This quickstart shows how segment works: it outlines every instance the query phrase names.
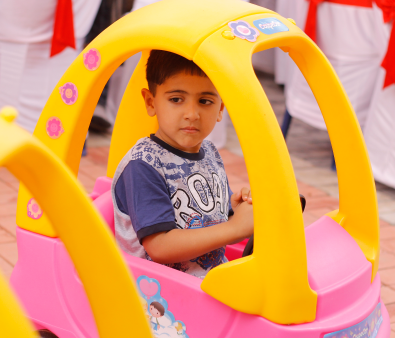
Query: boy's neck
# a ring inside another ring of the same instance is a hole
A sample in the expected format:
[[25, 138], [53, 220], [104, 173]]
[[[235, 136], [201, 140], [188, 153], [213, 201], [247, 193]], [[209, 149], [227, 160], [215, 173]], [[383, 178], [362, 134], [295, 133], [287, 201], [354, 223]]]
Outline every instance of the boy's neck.
[[158, 130], [154, 135], [161, 140], [170, 146], [174, 148], [183, 152], [190, 153], [199, 153], [200, 151], [201, 146], [202, 142], [201, 142], [195, 146], [191, 149], [184, 148], [180, 146], [173, 141], [163, 133], [162, 134], [160, 130]]
[[191, 153], [175, 148], [161, 139], [156, 136], [155, 134], [150, 134], [150, 139], [159, 145], [163, 148], [172, 153], [175, 155], [188, 160], [195, 161], [199, 161], [205, 158], [205, 152], [203, 147], [200, 147], [200, 149], [198, 153]]

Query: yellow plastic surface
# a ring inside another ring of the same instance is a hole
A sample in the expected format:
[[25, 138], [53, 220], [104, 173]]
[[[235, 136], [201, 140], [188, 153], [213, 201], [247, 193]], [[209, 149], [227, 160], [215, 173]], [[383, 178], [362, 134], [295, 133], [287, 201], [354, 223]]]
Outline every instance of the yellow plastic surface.
[[[15, 176], [26, 185], [50, 220], [69, 253], [84, 286], [96, 321], [100, 337], [104, 338], [125, 337], [152, 337], [133, 279], [116, 245], [113, 237], [104, 221], [98, 213], [80, 185], [71, 172], [51, 151], [35, 138], [11, 122], [0, 116], [0, 166], [4, 166]], [[26, 320], [21, 319], [21, 314], [9, 296], [5, 301], [15, 312], [15, 319], [7, 317], [11, 323], [5, 324], [6, 330], [10, 330], [16, 320], [20, 321], [20, 333], [27, 328]], [[7, 315], [0, 301], [0, 324], [3, 320], [1, 314]], [[0, 279], [0, 294], [5, 289]], [[7, 337], [25, 337], [22, 335], [14, 334]], [[0, 333], [3, 338], [3, 326], [0, 326]]]
[[4, 278], [0, 274], [0, 337], [8, 338], [12, 338], [16, 337], [21, 338], [38, 338], [37, 334], [34, 332], [34, 328], [32, 324], [27, 320], [23, 311], [20, 305], [16, 299]]
[[[220, 30], [202, 43], [194, 58], [195, 62], [205, 70], [225, 102], [239, 138], [246, 162], [254, 201], [254, 210], [260, 210], [254, 214], [254, 254], [250, 257], [235, 261], [211, 270], [203, 282], [202, 288], [217, 299], [241, 311], [258, 314], [279, 323], [297, 323], [314, 320], [316, 297], [308, 286], [303, 221], [297, 196], [297, 188], [291, 164], [282, 135], [269, 103], [254, 75], [250, 60], [253, 52], [275, 47], [285, 47], [306, 78], [321, 108], [331, 140], [336, 160], [339, 184], [340, 210], [334, 217], [355, 239], [373, 266], [372, 281], [377, 272], [379, 249], [379, 225], [374, 181], [361, 131], [351, 105], [339, 80], [327, 59], [314, 43], [298, 28], [287, 20], [271, 14], [251, 16], [243, 19], [250, 23], [262, 17], [276, 17], [289, 27], [289, 32], [260, 36], [255, 44], [249, 44], [239, 39], [232, 41], [222, 39]], [[232, 55], [232, 51], [237, 51], [236, 60], [224, 62], [222, 55]], [[285, 307], [298, 309], [290, 313], [284, 313]], [[218, 74], [215, 70], [221, 67], [222, 73]], [[243, 92], [239, 89], [242, 82]]]
[[[82, 150], [89, 124], [100, 95], [104, 86], [114, 71], [129, 57], [141, 51], [153, 49], [171, 50], [191, 59], [201, 42], [213, 32], [230, 21], [249, 14], [272, 12], [258, 6], [244, 3], [238, 0], [207, 0], [197, 1], [165, 0], [143, 8], [127, 15], [116, 22], [92, 42], [76, 59], [63, 76], [53, 91], [42, 113], [35, 129], [34, 134], [69, 166], [73, 173], [77, 174]], [[120, 160], [139, 138], [146, 136], [155, 131], [155, 121], [149, 122], [141, 108], [141, 87], [129, 85], [125, 93], [137, 92], [131, 94], [136, 99], [135, 103], [129, 98], [130, 105], [121, 107], [117, 119], [111, 150], [108, 176], [112, 177], [116, 167]], [[30, 219], [23, 210], [32, 196], [21, 185], [18, 201], [17, 223], [21, 228], [55, 238], [57, 234], [44, 214], [39, 220]], [[72, 105], [67, 105], [61, 99], [59, 88], [68, 82], [74, 83], [78, 90], [78, 100]], [[93, 47], [101, 54], [101, 63], [98, 69], [94, 71], [87, 70], [83, 63], [83, 54]], [[53, 116], [58, 117], [62, 122], [65, 132], [57, 139], [51, 139], [46, 132], [46, 121]], [[123, 132], [126, 128], [126, 135], [118, 136], [118, 129]]]
[[[319, 104], [328, 128], [337, 164], [340, 200], [340, 211], [331, 216], [353, 236], [373, 266], [372, 280], [377, 273], [379, 244], [378, 214], [374, 182], [360, 128], [346, 94], [329, 62], [315, 44], [291, 21], [263, 8], [236, 0], [163, 0], [126, 16], [107, 29], [86, 48], [85, 53], [92, 47], [101, 53], [101, 66], [95, 71], [87, 71], [80, 55], [65, 74], [51, 96], [36, 127], [35, 135], [46, 144], [76, 173], [88, 125], [101, 91], [112, 72], [130, 56], [142, 51], [142, 58], [126, 90], [117, 116], [111, 145], [107, 176], [112, 177], [119, 161], [138, 139], [156, 131], [157, 121], [147, 116], [140, 92], [145, 83], [144, 68], [149, 49], [161, 49], [171, 51], [193, 60], [208, 74], [224, 100], [236, 129], [245, 157], [254, 200], [255, 250], [252, 256], [231, 262], [211, 270], [203, 282], [202, 288], [215, 298], [237, 310], [262, 316], [274, 322], [284, 324], [308, 322], [315, 320], [317, 295], [308, 285], [305, 239], [297, 186], [287, 148], [272, 109], [252, 69], [251, 57], [254, 52], [275, 47], [289, 53], [306, 78]], [[242, 19], [253, 25], [253, 20], [274, 16], [288, 27], [289, 31], [267, 35], [262, 32], [254, 43], [238, 38], [230, 39], [228, 22]], [[49, 236], [58, 234], [44, 216], [39, 221], [28, 219], [25, 210], [30, 194], [22, 186], [18, 202], [18, 226]], [[73, 82], [79, 90], [77, 103], [71, 105], [63, 104], [57, 89], [67, 82]], [[56, 116], [62, 120], [65, 132], [59, 139], [53, 140], [46, 135], [45, 124], [50, 116]]]
[[[13, 337], [28, 338], [38, 338], [34, 331], [34, 327], [26, 318], [22, 309], [2, 275], [0, 273], [0, 336], [9, 338]], [[11, 122], [16, 118], [17, 114], [16, 110], [11, 107], [5, 107], [1, 112], [0, 118], [7, 122]], [[1, 148], [1, 142], [0, 144], [0, 150]], [[1, 157], [0, 162], [1, 164]]]
[[[255, 44], [239, 39], [231, 40], [223, 39], [221, 28], [201, 44], [193, 60], [205, 71], [216, 87], [224, 101], [236, 130], [243, 152], [246, 163], [254, 204], [254, 251], [253, 255], [220, 266], [210, 271], [202, 283], [203, 290], [222, 302], [240, 311], [260, 315], [274, 322], [284, 324], [309, 322], [315, 320], [317, 296], [308, 283], [305, 239], [303, 222], [297, 186], [287, 148], [276, 118], [269, 102], [255, 74], [251, 64], [251, 55], [259, 44], [272, 43], [284, 34], [261, 35]], [[276, 17], [289, 26], [296, 27], [287, 20], [272, 14], [261, 14], [242, 18], [250, 24], [255, 20], [267, 17]], [[225, 61], [223, 55], [230, 56]]]

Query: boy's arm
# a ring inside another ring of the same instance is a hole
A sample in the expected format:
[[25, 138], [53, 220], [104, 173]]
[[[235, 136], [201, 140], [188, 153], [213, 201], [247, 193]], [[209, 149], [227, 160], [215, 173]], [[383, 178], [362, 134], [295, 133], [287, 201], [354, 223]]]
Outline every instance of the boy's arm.
[[150, 257], [157, 263], [166, 264], [187, 261], [224, 246], [244, 239], [252, 235], [253, 231], [253, 218], [252, 205], [247, 203], [241, 203], [234, 211], [234, 215], [229, 221], [208, 227], [204, 228], [184, 230], [178, 229], [174, 229], [170, 231], [157, 233], [146, 237], [142, 240], [142, 244]]

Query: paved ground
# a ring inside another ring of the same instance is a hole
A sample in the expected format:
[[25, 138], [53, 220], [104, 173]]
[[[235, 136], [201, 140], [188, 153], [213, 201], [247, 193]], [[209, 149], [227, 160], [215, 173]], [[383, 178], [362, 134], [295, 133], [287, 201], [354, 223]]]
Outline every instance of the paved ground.
[[[331, 150], [329, 140], [326, 132], [317, 130], [299, 121], [293, 121], [287, 141], [300, 191], [307, 199], [307, 206], [304, 214], [305, 226], [310, 224], [326, 213], [338, 207], [338, 192], [336, 174], [329, 169], [331, 161]], [[390, 313], [393, 331], [391, 337], [395, 337], [395, 226], [395, 191], [378, 183], [378, 194], [381, 222], [381, 254], [379, 271], [382, 279], [382, 298]], [[17, 251], [15, 235], [15, 219], [18, 182], [6, 169], [0, 167], [0, 268], [8, 280], [17, 259]], [[110, 139], [109, 135], [101, 136], [90, 134], [88, 156], [82, 159], [78, 177], [88, 192], [92, 190], [96, 177], [105, 175]], [[243, 157], [232, 124], [228, 124], [228, 139], [227, 146], [221, 152], [228, 175], [231, 187], [235, 191], [248, 184], [248, 177]], [[262, 84], [280, 121], [285, 108], [282, 89], [275, 84], [270, 76], [260, 75]]]

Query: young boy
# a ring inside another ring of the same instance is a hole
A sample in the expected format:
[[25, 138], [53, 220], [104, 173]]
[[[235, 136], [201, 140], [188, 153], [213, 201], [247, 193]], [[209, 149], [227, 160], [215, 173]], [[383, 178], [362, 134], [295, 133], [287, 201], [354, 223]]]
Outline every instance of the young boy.
[[127, 153], [118, 166], [113, 181], [112, 192], [114, 205], [116, 238], [121, 248], [129, 254], [164, 264], [202, 279], [210, 269], [227, 261], [224, 255], [226, 245], [237, 242], [253, 234], [253, 224], [252, 201], [249, 195], [249, 189], [245, 188], [233, 195], [229, 187], [222, 160], [215, 146], [210, 142], [204, 140], [222, 118], [224, 105], [215, 87], [202, 70], [194, 63], [176, 54], [164, 51], [152, 50], [147, 63], [147, 78], [149, 89], [141, 89], [149, 117], [157, 116], [159, 127], [158, 131], [150, 136], [139, 140], [133, 148]]

